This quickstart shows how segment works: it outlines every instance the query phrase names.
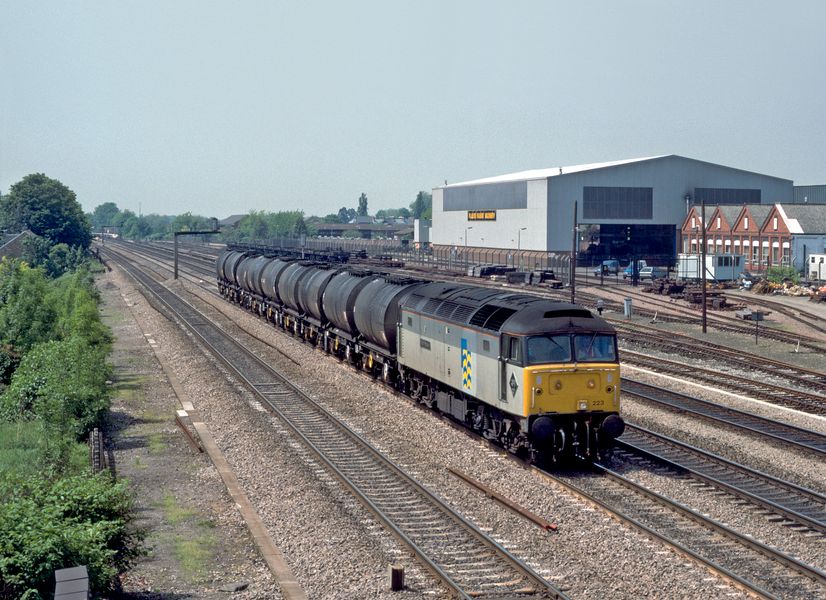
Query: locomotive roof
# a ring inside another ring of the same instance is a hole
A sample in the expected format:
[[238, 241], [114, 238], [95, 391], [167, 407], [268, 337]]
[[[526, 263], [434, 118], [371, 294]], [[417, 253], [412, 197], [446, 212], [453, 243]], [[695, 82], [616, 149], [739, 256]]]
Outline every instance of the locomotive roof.
[[524, 335], [544, 333], [551, 331], [566, 331], [581, 330], [613, 332], [613, 328], [603, 319], [595, 316], [587, 309], [581, 306], [564, 302], [558, 302], [526, 294], [507, 292], [495, 289], [447, 282], [433, 282], [418, 288], [403, 301], [404, 308], [440, 318], [453, 323], [472, 326], [493, 331]]

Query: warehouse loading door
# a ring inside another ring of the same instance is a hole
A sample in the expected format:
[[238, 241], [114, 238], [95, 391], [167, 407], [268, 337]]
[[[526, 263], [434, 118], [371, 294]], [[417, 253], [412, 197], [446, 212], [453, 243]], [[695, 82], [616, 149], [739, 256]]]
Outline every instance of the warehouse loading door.
[[669, 224], [600, 224], [594, 234], [594, 244], [590, 245], [587, 253], [592, 255], [593, 259], [609, 257], [613, 258], [626, 259], [634, 257], [658, 257], [676, 259], [676, 250], [677, 230], [676, 226]]

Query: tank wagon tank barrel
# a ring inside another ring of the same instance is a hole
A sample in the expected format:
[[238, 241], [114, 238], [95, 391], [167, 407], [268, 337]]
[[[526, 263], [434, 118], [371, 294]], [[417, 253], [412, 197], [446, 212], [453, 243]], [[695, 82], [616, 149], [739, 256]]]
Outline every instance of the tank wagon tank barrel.
[[397, 329], [399, 318], [400, 302], [423, 283], [416, 280], [391, 278], [377, 278], [367, 284], [356, 297], [353, 308], [354, 320], [357, 330], [366, 340], [391, 353], [395, 353]]
[[354, 308], [356, 299], [363, 288], [376, 278], [371, 271], [361, 271], [349, 270], [340, 272], [330, 279], [323, 293], [322, 306], [325, 316], [334, 327], [353, 337], [357, 332], [354, 314]]
[[328, 267], [329, 266], [321, 265], [312, 267], [309, 273], [306, 275], [305, 284], [299, 288], [299, 292], [298, 299], [303, 311], [309, 318], [313, 318], [320, 324], [326, 320], [322, 302], [324, 292], [330, 281], [339, 271]]
[[574, 457], [597, 459], [625, 429], [619, 413], [620, 375], [615, 331], [609, 323], [580, 306], [502, 290], [447, 282], [433, 282], [230, 249], [221, 254], [215, 263], [219, 290], [227, 299], [258, 313], [276, 326], [363, 371], [428, 406], [450, 416], [511, 451], [541, 463]]

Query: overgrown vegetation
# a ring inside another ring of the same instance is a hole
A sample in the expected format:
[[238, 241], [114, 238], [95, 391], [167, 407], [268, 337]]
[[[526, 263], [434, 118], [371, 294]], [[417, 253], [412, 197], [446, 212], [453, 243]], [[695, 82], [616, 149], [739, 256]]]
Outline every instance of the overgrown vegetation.
[[782, 283], [787, 280], [795, 284], [799, 283], [800, 275], [794, 267], [788, 266], [772, 266], [767, 269], [767, 274], [766, 276], [767, 280], [773, 283]]
[[130, 527], [131, 499], [124, 484], [114, 482], [109, 475], [89, 473], [88, 452], [83, 441], [91, 429], [99, 424], [109, 405], [110, 368], [105, 361], [112, 340], [98, 313], [99, 300], [86, 260], [77, 255], [71, 269], [31, 268], [24, 260], [0, 260], [0, 598], [48, 598], [53, 588], [53, 573], [56, 569], [86, 564], [95, 595], [111, 590], [118, 574], [137, 555], [138, 539]]
[[54, 479], [36, 476], [16, 477], [6, 474], [0, 481], [0, 497], [7, 499], [0, 506], [0, 595], [7, 598], [49, 598], [55, 569], [86, 564], [89, 574], [91, 587], [97, 594], [110, 589], [117, 573], [126, 567], [134, 557], [136, 542], [128, 526], [132, 503], [124, 483], [113, 483], [110, 477], [102, 475], [77, 474]]

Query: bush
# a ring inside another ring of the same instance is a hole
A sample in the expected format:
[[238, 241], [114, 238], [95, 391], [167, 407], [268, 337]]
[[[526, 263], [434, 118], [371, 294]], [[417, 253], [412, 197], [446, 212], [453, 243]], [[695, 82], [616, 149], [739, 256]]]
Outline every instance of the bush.
[[39, 478], [19, 479], [7, 476], [0, 478], [0, 497], [8, 498], [0, 507], [0, 597], [8, 598], [27, 597], [50, 597], [54, 570], [84, 564], [89, 571], [90, 585], [96, 595], [112, 589], [118, 572], [125, 569], [138, 554], [140, 537], [130, 533], [131, 501], [124, 483], [115, 483], [106, 475], [81, 475], [68, 477], [53, 482]]
[[47, 342], [39, 345], [24, 356], [8, 387], [0, 398], [0, 420], [11, 421], [22, 419], [40, 418], [48, 429], [69, 434], [78, 439], [99, 423], [109, 404], [108, 390], [106, 382], [110, 375], [110, 370], [105, 363], [104, 349], [89, 346], [86, 340], [78, 335], [66, 340]]
[[94, 287], [92, 276], [87, 269], [83, 268], [63, 276], [57, 280], [57, 285], [47, 301], [55, 308], [56, 313], [55, 334], [61, 338], [68, 338], [72, 336], [79, 336], [85, 338], [88, 344], [92, 346], [108, 348], [111, 341], [111, 334], [99, 318], [98, 307], [100, 301], [99, 294]]
[[48, 281], [40, 270], [27, 267], [24, 263], [4, 258], [0, 264], [0, 343], [20, 353], [25, 353], [36, 344], [53, 338], [56, 315], [52, 303], [45, 301], [49, 293]]
[[800, 276], [795, 268], [788, 266], [784, 267], [778, 266], [769, 267], [767, 271], [767, 280], [773, 283], [783, 283], [784, 280], [789, 280], [796, 284], [798, 283]]

